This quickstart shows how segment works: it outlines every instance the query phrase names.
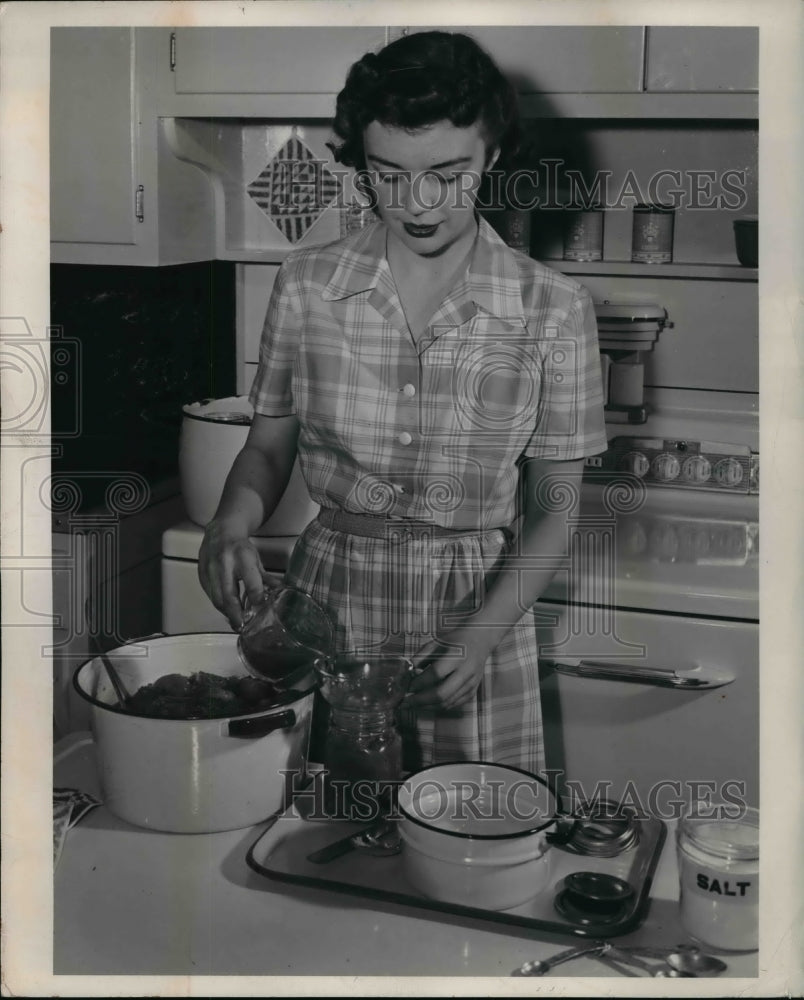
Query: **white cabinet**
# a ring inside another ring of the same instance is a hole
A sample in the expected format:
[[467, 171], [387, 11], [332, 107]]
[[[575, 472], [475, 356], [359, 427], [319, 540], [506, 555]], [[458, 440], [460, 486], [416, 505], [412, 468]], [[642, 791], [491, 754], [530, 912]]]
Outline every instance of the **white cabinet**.
[[[445, 27], [439, 30], [462, 32], [474, 38], [492, 57], [515, 84], [521, 95], [561, 93], [606, 93], [635, 92], [641, 90], [643, 31], [642, 27], [558, 26], [527, 25], [506, 27], [467, 26], [463, 27]], [[411, 33], [432, 30], [430, 26], [391, 30], [397, 35], [402, 31]]]
[[136, 244], [136, 147], [132, 137], [136, 100], [131, 71], [134, 57], [134, 29], [107, 27], [94, 29], [56, 29], [52, 30], [51, 55], [50, 143], [51, 147], [51, 240], [57, 243], [79, 242], [128, 246]]
[[176, 159], [167, 148], [153, 104], [156, 62], [160, 35], [131, 28], [52, 28], [50, 144], [51, 178], [51, 259], [55, 263], [158, 265], [212, 259], [214, 213], [209, 182], [199, 168]]
[[[160, 100], [160, 113], [188, 116], [303, 118], [331, 118], [335, 110], [335, 96], [344, 85], [349, 68], [367, 52], [381, 49], [388, 38], [386, 27], [333, 26], [319, 27], [254, 26], [249, 28], [227, 27], [176, 28], [171, 34], [170, 60], [165, 59], [159, 70], [165, 85]], [[163, 75], [169, 64], [171, 73]]]
[[680, 92], [756, 92], [758, 88], [758, 29], [750, 27], [701, 26], [694, 27], [658, 26], [647, 28], [646, 68], [646, 89], [650, 91]]
[[215, 94], [336, 93], [343, 87], [349, 67], [367, 52], [381, 47], [385, 41], [385, 28], [335, 27], [279, 27], [223, 28], [176, 28], [174, 47], [174, 81], [176, 94]]

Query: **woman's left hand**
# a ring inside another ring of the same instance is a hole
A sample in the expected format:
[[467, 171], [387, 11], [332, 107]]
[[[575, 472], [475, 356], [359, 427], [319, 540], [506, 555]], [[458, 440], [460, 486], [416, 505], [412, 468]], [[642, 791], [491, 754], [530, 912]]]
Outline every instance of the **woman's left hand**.
[[464, 630], [457, 630], [442, 640], [432, 640], [425, 645], [412, 657], [415, 673], [402, 707], [441, 712], [459, 707], [473, 698], [480, 683], [488, 653], [479, 647], [477, 629], [473, 634]]

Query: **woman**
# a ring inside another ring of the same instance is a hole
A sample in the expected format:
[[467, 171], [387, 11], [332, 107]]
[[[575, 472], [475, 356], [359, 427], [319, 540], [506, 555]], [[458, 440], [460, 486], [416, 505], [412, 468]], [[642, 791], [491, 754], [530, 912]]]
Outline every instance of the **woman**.
[[475, 210], [479, 185], [517, 129], [514, 93], [493, 62], [467, 35], [426, 32], [404, 37], [353, 65], [336, 107], [337, 158], [359, 171], [379, 217], [371, 226], [332, 245], [293, 252], [280, 270], [268, 310], [251, 398], [256, 412], [248, 440], [232, 468], [216, 517], [207, 528], [198, 568], [204, 589], [235, 627], [240, 622], [239, 585], [254, 599], [262, 592], [262, 568], [249, 536], [268, 518], [281, 496], [297, 453], [311, 495], [323, 510], [296, 543], [286, 578], [325, 605], [336, 619], [339, 648], [357, 653], [380, 649], [410, 655], [418, 669], [401, 715], [408, 768], [456, 758], [489, 760], [539, 771], [544, 765], [535, 626], [528, 610], [545, 588], [567, 546], [567, 510], [553, 503], [557, 476], [576, 492], [584, 458], [606, 449], [596, 328], [590, 297], [577, 283], [508, 248]]

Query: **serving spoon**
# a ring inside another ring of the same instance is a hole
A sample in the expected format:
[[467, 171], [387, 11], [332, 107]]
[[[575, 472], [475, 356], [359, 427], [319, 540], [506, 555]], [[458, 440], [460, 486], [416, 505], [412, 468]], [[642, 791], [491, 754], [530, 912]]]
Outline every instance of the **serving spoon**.
[[[88, 633], [92, 646], [102, 662], [109, 678], [118, 700], [118, 705], [123, 711], [127, 710], [129, 696], [116, 670], [110, 659], [102, 648], [94, 632], [88, 627]], [[85, 616], [88, 626], [90, 621], [89, 598], [85, 606]]]

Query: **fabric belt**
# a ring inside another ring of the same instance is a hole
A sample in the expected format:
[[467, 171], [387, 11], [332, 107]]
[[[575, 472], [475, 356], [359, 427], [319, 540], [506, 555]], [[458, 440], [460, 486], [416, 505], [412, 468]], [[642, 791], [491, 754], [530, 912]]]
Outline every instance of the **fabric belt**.
[[325, 527], [333, 530], [365, 537], [384, 538], [396, 532], [402, 534], [409, 532], [431, 537], [451, 537], [477, 534], [496, 529], [488, 528], [454, 529], [441, 526], [427, 521], [404, 518], [392, 518], [385, 516], [350, 512], [335, 508], [321, 508], [317, 517], [318, 521]]

